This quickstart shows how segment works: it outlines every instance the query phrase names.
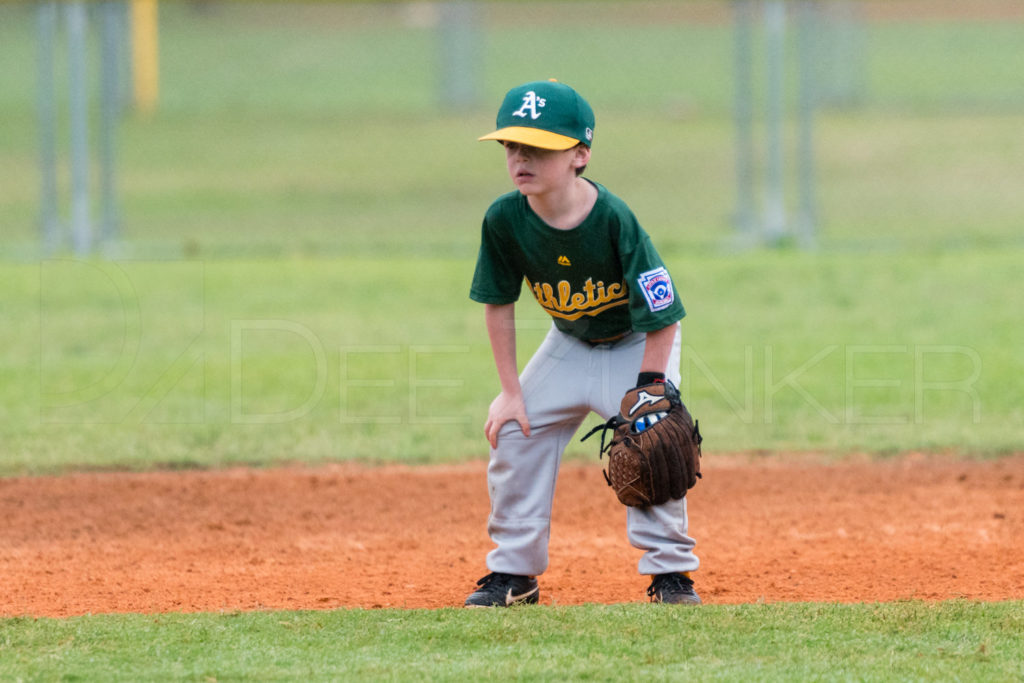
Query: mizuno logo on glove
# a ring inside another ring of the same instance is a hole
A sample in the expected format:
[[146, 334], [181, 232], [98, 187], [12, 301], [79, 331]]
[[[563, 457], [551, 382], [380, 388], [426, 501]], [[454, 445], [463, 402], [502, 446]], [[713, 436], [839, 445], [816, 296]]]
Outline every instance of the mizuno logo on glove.
[[637, 395], [637, 400], [629, 410], [628, 416], [633, 416], [642, 406], [647, 405], [653, 406], [665, 398], [663, 395], [652, 395], [646, 391], [640, 390]]

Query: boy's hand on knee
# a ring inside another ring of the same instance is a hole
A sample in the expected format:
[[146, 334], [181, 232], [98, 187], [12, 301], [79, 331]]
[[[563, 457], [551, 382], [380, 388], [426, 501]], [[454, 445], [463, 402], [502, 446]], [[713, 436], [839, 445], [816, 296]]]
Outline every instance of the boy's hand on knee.
[[517, 421], [525, 436], [530, 436], [530, 427], [526, 413], [525, 403], [521, 394], [509, 394], [503, 391], [491, 403], [485, 425], [485, 434], [492, 448], [497, 448], [498, 434], [502, 426], [507, 422], [513, 420]]

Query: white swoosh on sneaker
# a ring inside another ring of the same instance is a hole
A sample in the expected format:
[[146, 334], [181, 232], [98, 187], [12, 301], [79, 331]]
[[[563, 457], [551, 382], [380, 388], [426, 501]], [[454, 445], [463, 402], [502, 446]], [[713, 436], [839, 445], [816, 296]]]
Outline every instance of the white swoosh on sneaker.
[[539, 585], [530, 590], [520, 595], [514, 596], [511, 587], [507, 592], [505, 599], [506, 606], [509, 606], [517, 602], [526, 598], [536, 592], [539, 588]]

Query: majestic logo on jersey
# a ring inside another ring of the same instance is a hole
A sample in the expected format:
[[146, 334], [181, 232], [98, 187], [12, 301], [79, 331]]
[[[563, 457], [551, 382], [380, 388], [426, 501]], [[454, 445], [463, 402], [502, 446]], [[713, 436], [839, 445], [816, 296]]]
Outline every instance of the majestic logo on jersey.
[[538, 112], [537, 109], [545, 107], [546, 101], [544, 98], [538, 98], [534, 91], [528, 91], [524, 96], [522, 106], [511, 115], [525, 118], [528, 114], [533, 121], [540, 117], [542, 112]]
[[554, 286], [548, 283], [533, 283], [527, 282], [539, 304], [552, 316], [569, 320], [576, 320], [584, 316], [594, 316], [613, 307], [629, 304], [628, 292], [625, 282], [613, 283], [606, 286], [602, 280], [594, 284], [589, 277], [583, 285], [583, 292], [573, 292], [571, 283], [565, 280], [560, 281]]
[[672, 282], [668, 272], [663, 266], [641, 274], [637, 281], [651, 311], [656, 312], [666, 309], [674, 303], [674, 296]]
[[558, 265], [565, 266], [571, 266], [571, 262], [568, 257], [564, 255], [560, 255], [557, 260]]

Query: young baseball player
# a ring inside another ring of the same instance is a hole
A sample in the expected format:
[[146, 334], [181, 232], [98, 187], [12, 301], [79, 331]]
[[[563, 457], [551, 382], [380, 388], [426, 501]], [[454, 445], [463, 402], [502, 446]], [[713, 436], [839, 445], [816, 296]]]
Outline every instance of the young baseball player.
[[[488, 532], [496, 546], [485, 558], [490, 572], [466, 600], [466, 606], [487, 607], [539, 601], [538, 575], [546, 571], [552, 502], [562, 453], [591, 410], [604, 419], [619, 412], [620, 401], [627, 389], [667, 379], [679, 383], [680, 320], [685, 314], [669, 272], [628, 206], [606, 188], [581, 176], [591, 157], [595, 121], [591, 107], [575, 90], [559, 82], [538, 80], [509, 90], [497, 114], [497, 130], [479, 139], [500, 141], [515, 190], [498, 198], [486, 212], [470, 297], [485, 305], [485, 321], [502, 390], [490, 405], [484, 429], [491, 446], [488, 479], [491, 504]], [[645, 551], [639, 562], [639, 573], [653, 576], [647, 595], [655, 602], [700, 604], [688, 573], [699, 567], [688, 532], [686, 497], [649, 508], [627, 507], [627, 536], [632, 545]], [[553, 321], [548, 334], [520, 375], [516, 358], [515, 307], [524, 284]]]

